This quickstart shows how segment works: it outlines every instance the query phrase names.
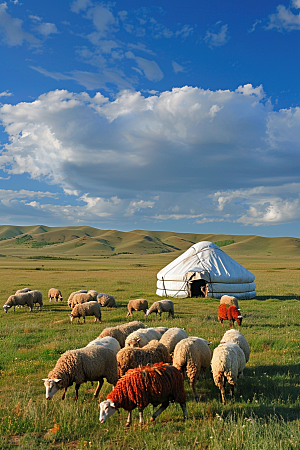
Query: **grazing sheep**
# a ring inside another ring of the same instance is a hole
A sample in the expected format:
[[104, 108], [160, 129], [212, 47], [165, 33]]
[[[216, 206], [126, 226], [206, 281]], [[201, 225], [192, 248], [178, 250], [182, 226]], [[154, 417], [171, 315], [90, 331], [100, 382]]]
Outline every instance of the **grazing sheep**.
[[78, 323], [80, 323], [80, 319], [82, 316], [85, 324], [85, 317], [88, 316], [95, 316], [95, 321], [96, 323], [98, 319], [100, 323], [101, 321], [101, 307], [99, 303], [95, 301], [91, 301], [89, 302], [75, 305], [70, 315], [70, 319], [72, 323], [74, 318], [78, 318]]
[[172, 301], [168, 300], [162, 300], [154, 303], [152, 305], [146, 312], [145, 316], [149, 316], [150, 314], [155, 312], [157, 316], [157, 312], [161, 318], [161, 314], [164, 312], [168, 312], [169, 313], [168, 317], [170, 317], [174, 318], [174, 304]]
[[210, 343], [204, 339], [197, 337], [189, 337], [182, 340], [175, 346], [173, 358], [173, 366], [182, 371], [183, 375], [186, 370], [187, 378], [188, 376], [195, 400], [199, 402], [199, 396], [196, 390], [196, 380], [198, 379], [201, 370], [205, 371], [210, 366], [211, 360], [211, 356]]
[[227, 308], [225, 304], [223, 304], [219, 306], [218, 311], [218, 319], [222, 325], [223, 327], [223, 321], [225, 320], [229, 320], [229, 326], [230, 328], [234, 326], [234, 321], [236, 321], [239, 326], [241, 326], [243, 317], [237, 307], [233, 305]]
[[159, 341], [161, 338], [161, 334], [153, 328], [142, 328], [144, 329], [139, 329], [133, 332], [129, 335], [127, 337], [125, 341], [125, 347], [131, 346], [132, 347], [143, 347], [148, 344], [151, 340], [155, 340]]
[[142, 322], [138, 321], [133, 321], [131, 322], [119, 325], [118, 326], [105, 328], [101, 333], [99, 337], [101, 338], [107, 336], [111, 336], [118, 340], [119, 343], [122, 349], [125, 345], [125, 341], [128, 335], [134, 331], [140, 328], [146, 328], [146, 327]]
[[160, 340], [160, 342], [164, 344], [166, 347], [170, 355], [174, 350], [176, 345], [183, 339], [189, 338], [186, 332], [186, 331], [180, 328], [172, 327], [174, 328], [169, 328], [162, 336]]
[[126, 317], [131, 316], [132, 316], [132, 311], [143, 311], [145, 315], [146, 314], [148, 307], [148, 301], [144, 299], [137, 299], [133, 300], [129, 300], [127, 308], [128, 308], [128, 312]]
[[115, 299], [114, 296], [107, 294], [103, 293], [99, 293], [97, 297], [97, 301], [99, 302], [101, 306], [111, 308], [117, 308], [117, 304]]
[[166, 327], [153, 327], [154, 330], [158, 331], [161, 335], [161, 336], [170, 328]]
[[89, 342], [86, 347], [92, 346], [93, 345], [97, 345], [104, 346], [111, 349], [115, 354], [116, 355], [121, 348], [119, 342], [114, 338], [110, 336], [107, 336], [103, 338], [97, 338], [92, 341]]
[[91, 297], [91, 298], [90, 302], [91, 300], [93, 301], [97, 301], [98, 292], [95, 290], [88, 290], [87, 294], [88, 293]]
[[63, 298], [60, 290], [55, 288], [50, 288], [48, 292], [48, 296], [50, 303], [54, 298], [57, 303], [59, 301], [57, 300], [63, 301]]
[[220, 300], [220, 305], [224, 304], [228, 306], [235, 306], [240, 310], [238, 303], [238, 299], [236, 297], [227, 295], [223, 295]]
[[7, 313], [8, 309], [12, 307], [13, 306], [15, 313], [15, 307], [18, 306], [23, 306], [27, 305], [29, 308], [31, 312], [33, 308], [33, 298], [32, 291], [28, 292], [11, 295], [3, 306], [5, 313]]
[[70, 308], [72, 304], [72, 300], [75, 294], [80, 293], [86, 293], [89, 291], [85, 290], [77, 290], [79, 291], [75, 291], [71, 293], [68, 299], [67, 303]]
[[185, 421], [188, 417], [186, 406], [186, 394], [184, 388], [183, 378], [180, 372], [173, 366], [166, 364], [156, 364], [151, 367], [147, 366], [131, 370], [123, 377], [119, 379], [113, 391], [107, 396], [107, 400], [100, 403], [100, 415], [99, 419], [102, 424], [121, 407], [129, 412], [127, 418], [126, 427], [130, 426], [131, 420], [132, 410], [138, 407], [139, 413], [139, 423], [144, 424], [143, 413], [144, 408], [150, 403], [155, 406], [161, 405], [157, 411], [153, 414], [150, 420], [153, 421], [168, 407], [170, 401], [180, 403]]
[[243, 351], [245, 355], [246, 364], [249, 360], [250, 354], [250, 348], [248, 343], [246, 339], [242, 333], [235, 329], [231, 329], [227, 331], [226, 331], [222, 338], [221, 342], [219, 343], [233, 342], [237, 344]]
[[31, 289], [29, 288], [24, 288], [17, 290], [15, 293], [15, 294], [24, 293], [31, 291]]
[[156, 340], [152, 340], [145, 346], [141, 348], [137, 347], [126, 347], [122, 349], [117, 353], [118, 375], [120, 377], [124, 375], [129, 369], [132, 369], [137, 367], [160, 362], [169, 363], [171, 362], [170, 356], [165, 346]]
[[226, 404], [225, 391], [225, 384], [226, 378], [231, 387], [231, 395], [234, 400], [235, 394], [235, 387], [239, 376], [242, 376], [246, 362], [244, 352], [237, 344], [230, 342], [220, 344], [214, 349], [211, 363], [211, 367], [214, 381], [216, 386], [219, 387], [223, 404]]
[[86, 293], [76, 293], [73, 297], [71, 301], [71, 308], [73, 309], [76, 304], [81, 304], [89, 302], [93, 300], [93, 296], [89, 293], [88, 292]]
[[33, 291], [29, 291], [32, 295], [33, 297], [33, 301], [34, 305], [39, 304], [39, 309], [42, 310], [43, 302], [43, 296], [42, 292], [41, 292], [37, 290], [31, 290]]
[[78, 391], [81, 384], [90, 381], [98, 381], [97, 387], [94, 393], [93, 398], [97, 397], [103, 384], [105, 378], [109, 384], [115, 385], [118, 379], [117, 372], [117, 366], [116, 355], [111, 349], [104, 346], [93, 345], [93, 346], [67, 351], [60, 356], [53, 370], [50, 371], [47, 378], [43, 379], [46, 390], [46, 399], [50, 400], [59, 389], [65, 389], [62, 398], [63, 400], [66, 394], [67, 388], [75, 382], [75, 399], [77, 402], [78, 396]]

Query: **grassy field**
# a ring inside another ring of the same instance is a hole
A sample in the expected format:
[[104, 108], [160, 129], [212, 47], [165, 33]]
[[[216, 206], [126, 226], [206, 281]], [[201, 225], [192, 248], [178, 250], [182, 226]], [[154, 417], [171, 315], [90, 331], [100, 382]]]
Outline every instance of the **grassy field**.
[[[104, 328], [129, 321], [126, 317], [128, 300], [135, 298], [146, 298], [151, 303], [159, 299], [155, 294], [157, 272], [175, 257], [171, 254], [141, 255], [121, 255], [109, 257], [83, 257], [65, 259], [32, 259], [9, 256], [0, 258], [1, 291], [1, 307], [15, 290], [28, 286], [44, 293], [44, 311], [35, 310], [31, 313], [25, 308], [0, 314], [0, 336], [2, 347], [0, 359], [0, 449], [50, 449], [169, 449], [300, 449], [300, 311], [299, 294], [300, 257], [294, 254], [282, 256], [273, 249], [272, 257], [267, 253], [242, 252], [234, 244], [223, 249], [256, 275], [257, 299], [239, 302], [244, 316], [241, 330], [251, 346], [251, 357], [238, 384], [236, 403], [222, 404], [210, 372], [200, 376], [197, 386], [203, 400], [195, 404], [187, 379], [185, 382], [189, 420], [183, 423], [180, 405], [172, 405], [153, 423], [149, 423], [152, 407], [146, 408], [144, 415], [147, 424], [140, 428], [136, 411], [131, 429], [125, 429], [126, 411], [114, 415], [104, 424], [99, 423], [98, 401], [92, 401], [93, 386], [89, 382], [80, 387], [78, 403], [74, 403], [74, 386], [69, 388], [65, 400], [61, 401], [61, 391], [50, 401], [46, 401], [43, 380], [54, 366], [61, 353], [69, 349], [82, 347], [98, 336]], [[216, 348], [228, 326], [226, 322], [223, 328], [217, 320], [218, 299], [185, 299], [175, 301], [175, 319], [144, 317], [142, 313], [135, 313], [133, 320], [141, 320], [148, 326], [182, 327], [190, 334], [212, 341], [212, 348]], [[115, 295], [119, 308], [112, 310], [102, 309], [102, 323], [94, 323], [92, 318], [86, 318], [86, 324], [70, 323], [67, 299], [71, 292], [81, 288], [93, 289]], [[48, 303], [47, 294], [49, 287], [60, 287], [64, 297], [63, 303]], [[99, 396], [101, 402], [112, 388], [106, 382]]]

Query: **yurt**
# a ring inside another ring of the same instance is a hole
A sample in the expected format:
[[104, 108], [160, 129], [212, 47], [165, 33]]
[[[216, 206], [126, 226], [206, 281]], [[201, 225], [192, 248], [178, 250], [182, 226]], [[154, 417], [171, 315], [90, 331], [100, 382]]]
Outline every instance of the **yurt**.
[[255, 287], [256, 289], [255, 276], [249, 271], [229, 256], [220, 248], [214, 243], [207, 241], [203, 241], [193, 245], [181, 255], [157, 273], [157, 287], [156, 294], [160, 296], [175, 298], [200, 297], [221, 298], [222, 295], [230, 295], [234, 296], [238, 299], [250, 299], [256, 296]]

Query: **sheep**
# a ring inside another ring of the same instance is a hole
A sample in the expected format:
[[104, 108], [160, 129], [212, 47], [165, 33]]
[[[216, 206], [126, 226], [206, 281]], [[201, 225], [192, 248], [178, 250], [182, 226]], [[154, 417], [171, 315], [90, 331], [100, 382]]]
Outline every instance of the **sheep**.
[[32, 294], [33, 298], [33, 303], [36, 304], [38, 303], [39, 305], [39, 309], [42, 310], [43, 304], [43, 296], [42, 292], [41, 292], [37, 290], [31, 290], [33, 291], [28, 291]]
[[75, 401], [78, 401], [78, 391], [81, 384], [90, 381], [99, 381], [93, 396], [93, 399], [97, 397], [103, 384], [105, 378], [109, 384], [115, 385], [118, 379], [117, 372], [117, 365], [116, 356], [113, 350], [104, 346], [93, 345], [93, 346], [67, 351], [60, 356], [54, 368], [49, 373], [47, 378], [43, 379], [46, 390], [46, 399], [49, 401], [58, 390], [65, 389], [61, 399], [65, 399], [67, 388], [75, 382]]
[[103, 293], [99, 293], [97, 297], [97, 301], [102, 305], [100, 306], [111, 308], [117, 308], [117, 304], [115, 299], [114, 296], [107, 294]]
[[196, 391], [196, 380], [198, 379], [201, 370], [205, 371], [210, 366], [211, 360], [211, 356], [210, 343], [204, 339], [197, 337], [190, 337], [181, 340], [175, 347], [173, 357], [173, 366], [182, 371], [182, 373], [186, 372], [188, 378], [193, 392], [194, 398], [198, 403], [199, 400], [199, 396]]
[[155, 312], [157, 316], [157, 312], [161, 318], [161, 314], [164, 312], [168, 312], [169, 313], [168, 317], [170, 317], [174, 318], [174, 304], [172, 301], [168, 300], [162, 300], [154, 303], [152, 305], [146, 312], [145, 316], [149, 316], [151, 313]]
[[221, 343], [220, 345], [214, 349], [211, 362], [211, 366], [214, 382], [217, 387], [219, 387], [221, 395], [222, 403], [226, 404], [225, 391], [225, 384], [226, 378], [231, 387], [231, 395], [234, 400], [235, 396], [235, 387], [238, 377], [242, 376], [246, 361], [243, 350], [235, 343], [231, 342]]
[[71, 301], [71, 308], [73, 309], [76, 304], [81, 304], [89, 302], [93, 300], [93, 295], [87, 292], [88, 293], [76, 293], [73, 297]]
[[57, 300], [63, 301], [63, 298], [60, 290], [55, 288], [50, 288], [48, 292], [48, 294], [49, 302], [51, 302], [54, 298], [57, 303], [59, 301]]
[[22, 293], [11, 295], [3, 306], [5, 313], [7, 313], [8, 309], [12, 307], [13, 305], [14, 309], [14, 313], [15, 311], [15, 307], [18, 306], [23, 306], [27, 305], [29, 308], [31, 312], [33, 308], [33, 296], [31, 292], [30, 290], [30, 292]]
[[148, 307], [148, 301], [144, 299], [134, 299], [136, 300], [131, 300], [129, 301], [127, 306], [128, 310], [127, 316], [125, 317], [132, 316], [132, 311], [143, 311], [145, 315], [146, 314]]
[[220, 305], [224, 304], [228, 306], [235, 306], [240, 310], [238, 303], [238, 299], [236, 297], [227, 295], [223, 295], [220, 300]]
[[239, 326], [241, 326], [243, 317], [237, 307], [233, 305], [227, 308], [225, 304], [223, 304], [219, 306], [218, 311], [218, 319], [222, 325], [223, 327], [223, 321], [225, 320], [229, 320], [229, 326], [230, 328], [234, 326], [234, 321], [236, 321]]
[[15, 293], [15, 294], [24, 293], [31, 291], [31, 289], [29, 288], [24, 288], [17, 290]]
[[148, 344], [151, 340], [155, 340], [159, 341], [161, 338], [161, 334], [153, 328], [142, 328], [144, 329], [139, 329], [133, 332], [129, 335], [127, 337], [125, 341], [125, 347], [131, 346], [132, 347], [143, 347]]
[[250, 354], [250, 348], [248, 343], [246, 339], [242, 333], [235, 329], [231, 329], [227, 331], [226, 331], [222, 338], [221, 343], [232, 342], [236, 343], [243, 351], [245, 355], [246, 364], [249, 360]]
[[146, 328], [146, 327], [142, 322], [138, 321], [133, 321], [131, 322], [119, 325], [118, 326], [105, 328], [101, 333], [99, 337], [101, 338], [107, 336], [111, 336], [117, 339], [122, 349], [125, 345], [125, 341], [127, 336], [132, 332], [140, 328]]
[[70, 315], [70, 319], [72, 323], [74, 318], [78, 317], [78, 323], [80, 323], [80, 319], [82, 316], [85, 324], [85, 317], [88, 316], [95, 316], [95, 321], [96, 323], [98, 319], [100, 323], [101, 321], [101, 307], [99, 303], [95, 301], [91, 301], [89, 302], [75, 305]]
[[93, 301], [97, 301], [98, 292], [95, 290], [88, 290], [87, 294], [88, 293], [91, 297], [92, 302]]
[[79, 291], [72, 292], [69, 297], [67, 303], [69, 307], [71, 307], [72, 301], [73, 298], [75, 294], [80, 293], [86, 293], [89, 291], [85, 290], [77, 290]]
[[88, 347], [94, 345], [98, 345], [107, 347], [111, 349], [115, 354], [116, 355], [121, 348], [119, 342], [114, 338], [110, 336], [107, 336], [103, 338], [97, 338], [92, 341], [89, 342], [86, 347]]
[[174, 328], [169, 328], [162, 336], [160, 340], [160, 342], [164, 344], [168, 350], [169, 354], [172, 354], [174, 350], [177, 343], [184, 339], [188, 338], [188, 336], [185, 330], [180, 328], [172, 327]]
[[166, 364], [156, 364], [152, 366], [141, 367], [128, 371], [126, 375], [119, 380], [111, 393], [107, 395], [107, 400], [100, 403], [100, 414], [99, 419], [102, 424], [121, 407], [128, 412], [126, 427], [129, 427], [131, 423], [132, 410], [138, 407], [139, 413], [139, 421], [140, 425], [144, 423], [143, 414], [144, 408], [150, 403], [155, 406], [161, 405], [157, 411], [153, 414], [150, 420], [153, 421], [166, 409], [171, 401], [179, 403], [183, 413], [184, 421], [188, 418], [186, 403], [186, 396], [182, 374], [173, 366]]
[[161, 336], [170, 328], [166, 327], [153, 327], [154, 330], [158, 331], [161, 335]]
[[170, 356], [165, 346], [156, 340], [152, 340], [145, 346], [141, 348], [137, 347], [126, 347], [121, 349], [117, 354], [118, 376], [121, 377], [129, 370], [137, 367], [160, 362], [169, 363], [171, 362]]

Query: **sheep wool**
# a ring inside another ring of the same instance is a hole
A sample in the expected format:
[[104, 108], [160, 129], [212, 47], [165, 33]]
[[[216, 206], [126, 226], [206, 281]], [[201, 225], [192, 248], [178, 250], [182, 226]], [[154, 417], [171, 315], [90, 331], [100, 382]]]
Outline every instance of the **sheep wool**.
[[166, 347], [157, 340], [150, 341], [146, 346], [141, 348], [137, 347], [126, 347], [122, 349], [117, 353], [117, 357], [118, 373], [119, 377], [123, 376], [128, 370], [141, 366], [144, 366], [148, 364], [152, 364], [160, 362], [167, 363], [171, 362], [170, 356]]
[[144, 299], [137, 299], [133, 300], [129, 300], [127, 308], [128, 308], [128, 312], [126, 317], [131, 316], [132, 316], [132, 311], [143, 311], [145, 315], [146, 314], [148, 307], [148, 301]]
[[36, 304], [38, 303], [40, 308], [40, 310], [42, 310], [43, 302], [43, 296], [42, 292], [41, 292], [37, 290], [31, 290], [33, 291], [28, 291], [32, 294], [33, 298], [33, 303]]
[[86, 293], [89, 291], [85, 290], [77, 290], [79, 291], [75, 291], [71, 293], [68, 299], [67, 303], [69, 307], [72, 307], [72, 300], [75, 294], [80, 293]]
[[32, 291], [28, 292], [11, 295], [3, 306], [5, 313], [7, 313], [7, 310], [13, 306], [15, 313], [15, 307], [18, 306], [23, 306], [27, 305], [29, 308], [31, 312], [33, 308], [33, 296], [31, 292]]
[[91, 297], [92, 302], [93, 301], [97, 301], [98, 292], [95, 290], [88, 290], [87, 294], [88, 293]]
[[173, 366], [182, 371], [182, 372], [186, 371], [187, 376], [189, 379], [195, 400], [199, 401], [199, 396], [196, 391], [196, 380], [198, 379], [201, 370], [205, 371], [210, 366], [211, 360], [211, 351], [207, 340], [197, 337], [190, 337], [181, 340], [175, 347], [173, 358]]
[[60, 290], [55, 288], [50, 288], [48, 292], [48, 296], [50, 303], [54, 298], [57, 303], [59, 301], [57, 300], [63, 301], [63, 299], [62, 294]]
[[170, 300], [162, 300], [156, 302], [151, 305], [150, 309], [147, 310], [146, 315], [147, 316], [153, 313], [158, 313], [160, 317], [163, 312], [167, 312], [169, 313], [168, 317], [170, 317], [174, 318], [174, 303]]
[[227, 308], [225, 304], [223, 304], [219, 306], [218, 311], [218, 319], [223, 326], [223, 320], [229, 320], [229, 327], [233, 327], [234, 325], [234, 321], [236, 321], [239, 326], [241, 325], [243, 317], [241, 316], [240, 312], [236, 306], [232, 305]]
[[176, 345], [183, 339], [189, 338], [186, 332], [186, 331], [180, 328], [172, 327], [174, 328], [169, 328], [162, 336], [160, 340], [161, 343], [165, 345], [167, 349], [170, 354], [174, 351]]
[[220, 300], [220, 305], [224, 304], [228, 306], [236, 306], [239, 310], [238, 299], [236, 297], [227, 295], [223, 295]]
[[71, 321], [72, 322], [74, 318], [78, 318], [78, 323], [80, 322], [80, 318], [83, 317], [85, 324], [85, 317], [88, 316], [95, 316], [95, 322], [99, 321], [100, 323], [101, 321], [101, 308], [100, 304], [96, 301], [91, 301], [89, 302], [75, 305], [70, 315]]
[[103, 293], [99, 293], [97, 297], [97, 301], [99, 302], [101, 306], [111, 308], [117, 308], [117, 304], [114, 296], [107, 294]]
[[131, 346], [132, 347], [143, 347], [148, 344], [151, 340], [155, 340], [159, 341], [161, 337], [161, 334], [153, 328], [145, 328], [147, 329], [142, 328], [144, 329], [139, 329], [133, 332], [128, 335], [125, 341], [125, 347]]
[[162, 397], [166, 396], [171, 397], [174, 402], [182, 403], [186, 403], [186, 394], [184, 388], [182, 375], [176, 368], [167, 364], [159, 363], [152, 366], [141, 367], [128, 371], [126, 375], [119, 380], [111, 393], [106, 397], [115, 403], [117, 407], [130, 411], [137, 407], [144, 408], [150, 403], [156, 406], [162, 403]]
[[119, 343], [122, 349], [125, 345], [125, 341], [128, 335], [134, 331], [139, 329], [140, 328], [146, 328], [146, 327], [142, 322], [138, 321], [133, 321], [128, 323], [123, 324], [113, 327], [109, 327], [103, 330], [100, 335], [99, 337], [101, 338], [107, 336], [111, 336], [118, 340]]
[[245, 355], [246, 363], [249, 361], [250, 355], [250, 348], [248, 343], [246, 339], [242, 333], [235, 329], [231, 329], [227, 331], [226, 331], [222, 338], [221, 342], [219, 343], [233, 342], [237, 344], [243, 351]]
[[86, 347], [88, 347], [94, 345], [98, 345], [106, 347], [111, 349], [115, 354], [116, 355], [121, 348], [119, 342], [114, 338], [110, 336], [108, 336], [101, 338], [97, 338], [94, 340], [88, 343]]

